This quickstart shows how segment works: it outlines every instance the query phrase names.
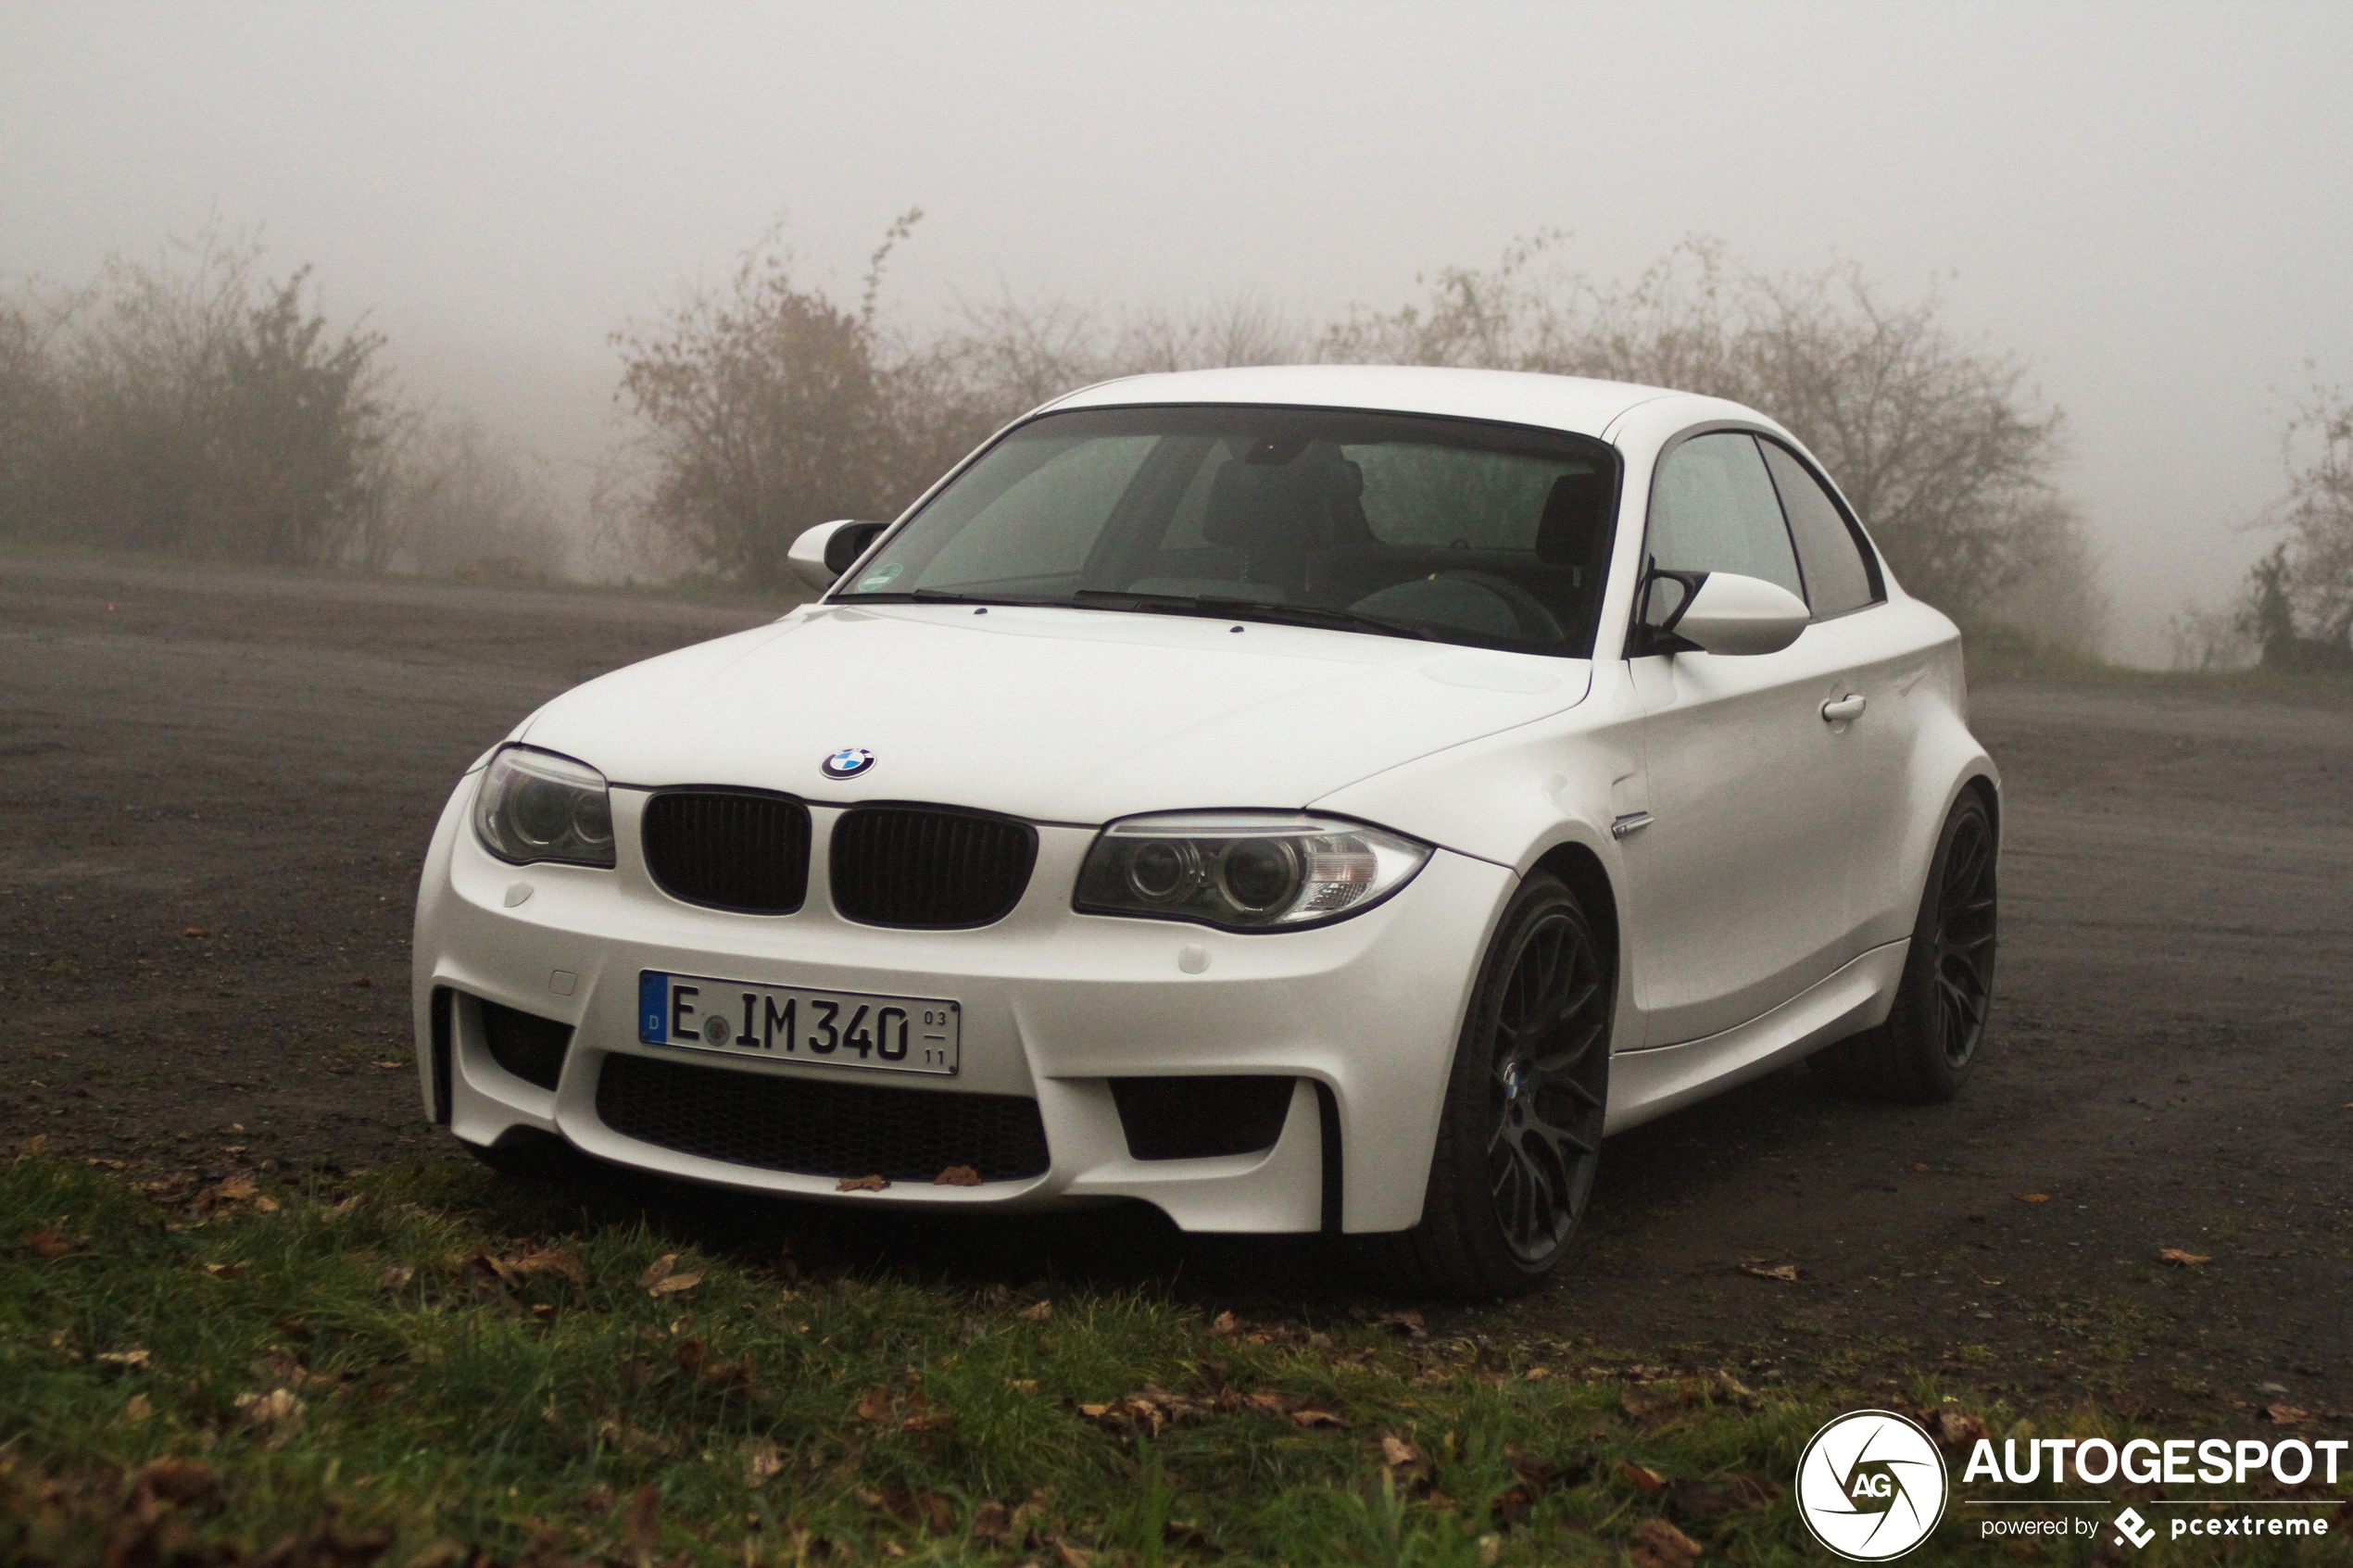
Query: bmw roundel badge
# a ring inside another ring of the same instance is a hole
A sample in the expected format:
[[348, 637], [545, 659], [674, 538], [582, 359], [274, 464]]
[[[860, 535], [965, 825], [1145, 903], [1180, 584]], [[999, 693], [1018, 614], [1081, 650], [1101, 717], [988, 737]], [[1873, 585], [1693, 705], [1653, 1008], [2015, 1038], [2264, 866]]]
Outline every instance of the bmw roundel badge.
[[842, 780], [859, 777], [870, 771], [875, 761], [874, 754], [864, 748], [846, 747], [825, 758], [822, 765], [822, 771], [827, 778]]

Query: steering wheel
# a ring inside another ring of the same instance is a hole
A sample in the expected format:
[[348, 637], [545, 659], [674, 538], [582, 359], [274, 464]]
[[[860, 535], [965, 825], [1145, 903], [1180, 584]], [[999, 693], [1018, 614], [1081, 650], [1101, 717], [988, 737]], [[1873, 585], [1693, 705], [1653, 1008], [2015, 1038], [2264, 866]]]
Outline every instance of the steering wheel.
[[1559, 642], [1566, 639], [1566, 633], [1547, 607], [1526, 588], [1504, 576], [1467, 569], [1435, 573], [1441, 580], [1454, 580], [1472, 583], [1496, 596], [1509, 608], [1523, 637], [1531, 641]]

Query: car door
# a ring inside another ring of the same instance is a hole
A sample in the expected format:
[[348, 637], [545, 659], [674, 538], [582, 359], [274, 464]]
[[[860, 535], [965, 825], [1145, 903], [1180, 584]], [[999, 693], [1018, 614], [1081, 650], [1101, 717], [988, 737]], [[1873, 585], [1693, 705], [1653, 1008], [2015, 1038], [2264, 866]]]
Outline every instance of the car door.
[[[1623, 842], [1638, 933], [1638, 994], [1647, 1016], [1646, 1047], [1697, 1040], [1743, 1022], [1804, 990], [1852, 956], [1849, 876], [1858, 781], [1823, 706], [1846, 695], [1856, 652], [1833, 623], [1814, 623], [1781, 652], [1744, 657], [1688, 651], [1636, 654], [1629, 671], [1642, 705], [1648, 822], [1627, 831]], [[1646, 569], [1742, 572], [1805, 595], [1805, 580], [1769, 470], [1754, 433], [1722, 429], [1690, 433], [1663, 453], [1654, 480], [1644, 546]]]
[[1798, 454], [1773, 438], [1758, 439], [1792, 533], [1809, 606], [1818, 622], [1831, 622], [1854, 656], [1839, 699], [1847, 717], [1829, 726], [1855, 805], [1845, 834], [1851, 952], [1909, 935], [1919, 889], [1903, 849], [1916, 802], [1909, 776], [1922, 702], [1915, 694], [1930, 670], [1916, 632], [1890, 609], [1879, 562], [1854, 519], [1826, 483]]

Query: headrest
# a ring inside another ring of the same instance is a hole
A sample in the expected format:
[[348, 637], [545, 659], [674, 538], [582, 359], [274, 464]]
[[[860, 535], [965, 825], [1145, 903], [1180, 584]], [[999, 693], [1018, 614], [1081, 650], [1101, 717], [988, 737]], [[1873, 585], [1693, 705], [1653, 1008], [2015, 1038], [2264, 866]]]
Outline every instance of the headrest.
[[1550, 489], [1537, 530], [1535, 551], [1540, 560], [1554, 564], [1586, 564], [1607, 521], [1609, 488], [1607, 475], [1598, 472], [1573, 472], [1561, 475]]
[[[1227, 462], [1213, 481], [1202, 522], [1202, 535], [1209, 543], [1255, 553], [1285, 554], [1328, 546], [1345, 534], [1362, 532], [1361, 510], [1354, 506], [1365, 483], [1360, 467], [1328, 448], [1309, 447], [1286, 464], [1264, 464], [1239, 460]], [[1354, 531], [1346, 530], [1346, 518], [1357, 520]]]

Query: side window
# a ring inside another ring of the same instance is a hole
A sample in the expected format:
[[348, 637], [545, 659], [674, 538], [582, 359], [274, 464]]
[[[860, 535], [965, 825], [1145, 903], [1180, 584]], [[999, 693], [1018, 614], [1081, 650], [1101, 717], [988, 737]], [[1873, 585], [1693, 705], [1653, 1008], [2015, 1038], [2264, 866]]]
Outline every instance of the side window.
[[1818, 481], [1793, 455], [1770, 440], [1759, 441], [1789, 521], [1808, 591], [1809, 603], [1817, 618], [1837, 615], [1872, 604], [1881, 597], [1860, 544], [1839, 508]]
[[1734, 572], [1770, 582], [1803, 598], [1805, 590], [1780, 505], [1755, 438], [1742, 432], [1703, 434], [1681, 443], [1668, 454], [1654, 486], [1647, 545], [1651, 561], [1659, 569]]

